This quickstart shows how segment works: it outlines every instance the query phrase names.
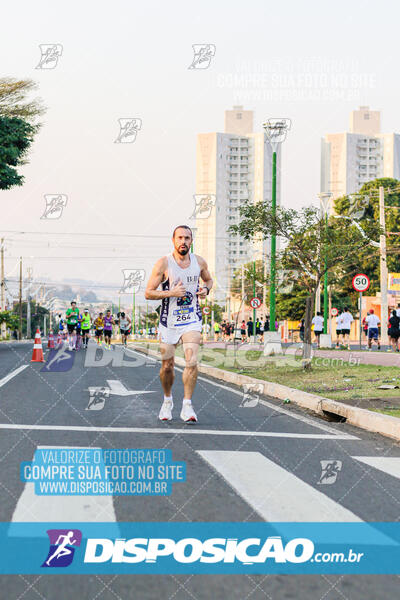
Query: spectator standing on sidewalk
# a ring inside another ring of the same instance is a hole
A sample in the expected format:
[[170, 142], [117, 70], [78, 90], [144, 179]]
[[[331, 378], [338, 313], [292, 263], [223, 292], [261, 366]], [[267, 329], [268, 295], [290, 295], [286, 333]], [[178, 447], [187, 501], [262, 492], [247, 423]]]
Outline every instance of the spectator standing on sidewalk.
[[245, 320], [242, 320], [241, 325], [240, 331], [241, 335], [241, 340], [242, 342], [246, 342], [246, 324]]
[[352, 315], [347, 307], [345, 307], [343, 312], [341, 315], [341, 330], [344, 347], [347, 341], [347, 347], [350, 351], [350, 336], [351, 324], [354, 320]]
[[299, 334], [301, 342], [304, 342], [305, 323], [304, 317], [303, 319], [302, 319], [301, 319], [299, 327]]
[[260, 336], [261, 335], [261, 331], [260, 326], [261, 328], [261, 323], [259, 318], [257, 318], [256, 321], [256, 336]]
[[317, 316], [314, 316], [312, 320], [312, 324], [314, 325], [314, 334], [316, 338], [317, 346], [319, 349], [320, 347], [320, 336], [323, 330], [324, 320], [321, 314], [322, 313], [318, 311], [316, 315]]
[[247, 323], [247, 330], [249, 341], [253, 334], [253, 322], [251, 317], [249, 317], [249, 321]]
[[215, 342], [219, 341], [220, 333], [220, 326], [218, 322], [215, 322], [214, 327], [214, 340]]
[[393, 350], [394, 351], [399, 352], [399, 348], [400, 326], [400, 318], [397, 314], [397, 310], [393, 310], [389, 322], [388, 334]]
[[371, 350], [372, 342], [373, 341], [377, 343], [378, 349], [380, 349], [379, 332], [378, 327], [380, 323], [380, 319], [374, 314], [374, 310], [372, 308], [367, 315], [366, 319], [368, 326], [368, 350]]
[[400, 303], [398, 303], [397, 306], [396, 313], [396, 317], [397, 315], [400, 319]]
[[268, 332], [269, 330], [269, 317], [267, 316], [265, 317], [264, 328], [264, 332]]
[[341, 339], [342, 331], [342, 321], [341, 314], [337, 316], [336, 321], [336, 348], [339, 348], [340, 343]]

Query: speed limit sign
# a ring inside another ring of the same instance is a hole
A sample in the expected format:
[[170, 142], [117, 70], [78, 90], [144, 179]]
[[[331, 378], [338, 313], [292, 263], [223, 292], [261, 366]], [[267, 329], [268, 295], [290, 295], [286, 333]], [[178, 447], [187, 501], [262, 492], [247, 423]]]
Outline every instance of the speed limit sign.
[[261, 305], [261, 300], [259, 298], [255, 297], [250, 300], [250, 304], [253, 309], [258, 309]]
[[205, 315], [209, 315], [211, 311], [211, 308], [208, 306], [204, 306], [202, 310], [203, 314]]
[[332, 317], [336, 317], [337, 316], [339, 311], [338, 310], [337, 308], [333, 307], [331, 309], [331, 315]]
[[367, 275], [361, 273], [354, 276], [352, 283], [353, 288], [355, 291], [362, 292], [367, 291], [370, 285], [370, 281]]

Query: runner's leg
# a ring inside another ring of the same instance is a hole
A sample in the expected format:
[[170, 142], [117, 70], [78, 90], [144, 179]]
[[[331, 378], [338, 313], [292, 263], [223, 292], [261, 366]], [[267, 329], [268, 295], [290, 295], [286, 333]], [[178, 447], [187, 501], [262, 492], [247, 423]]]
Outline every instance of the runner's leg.
[[197, 422], [197, 417], [193, 409], [191, 400], [196, 384], [198, 372], [198, 355], [201, 338], [200, 332], [196, 331], [188, 331], [182, 335], [182, 340], [185, 359], [185, 368], [183, 372], [182, 379], [184, 387], [184, 396], [180, 418], [186, 422]]
[[160, 348], [162, 363], [160, 371], [160, 378], [164, 393], [165, 398], [171, 397], [171, 393], [174, 380], [174, 361], [175, 351], [176, 345], [160, 342]]
[[174, 365], [175, 345], [160, 342], [160, 349], [162, 360], [162, 365], [160, 371], [160, 378], [164, 393], [164, 399], [159, 414], [159, 419], [162, 421], [170, 421], [172, 417], [173, 400], [172, 393], [172, 387], [174, 380]]

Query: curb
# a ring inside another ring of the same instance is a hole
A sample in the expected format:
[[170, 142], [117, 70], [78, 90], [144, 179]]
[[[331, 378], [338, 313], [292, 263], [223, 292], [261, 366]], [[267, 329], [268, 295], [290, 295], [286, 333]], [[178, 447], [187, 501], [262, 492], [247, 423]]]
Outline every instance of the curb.
[[[373, 412], [366, 409], [355, 407], [330, 399], [275, 383], [205, 365], [201, 363], [197, 366], [200, 373], [239, 386], [250, 383], [257, 384], [263, 384], [263, 394], [281, 400], [289, 399], [294, 404], [312, 411], [321, 416], [329, 413], [346, 419], [347, 423], [371, 432], [380, 434], [400, 442], [400, 418]], [[135, 350], [156, 358], [160, 358], [160, 353], [144, 348], [134, 346]], [[185, 366], [185, 359], [176, 356], [175, 361], [178, 366]]]

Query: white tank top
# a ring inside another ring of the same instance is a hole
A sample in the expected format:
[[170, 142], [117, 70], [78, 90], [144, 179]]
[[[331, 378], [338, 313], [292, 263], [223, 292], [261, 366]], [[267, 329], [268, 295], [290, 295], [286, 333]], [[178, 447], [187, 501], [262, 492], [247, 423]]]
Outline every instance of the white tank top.
[[201, 323], [202, 319], [201, 309], [199, 303], [196, 293], [199, 289], [199, 284], [200, 268], [196, 256], [190, 252], [190, 265], [184, 269], [177, 264], [172, 254], [167, 255], [168, 263], [168, 279], [162, 283], [162, 289], [167, 290], [171, 289], [181, 280], [186, 291], [186, 296], [181, 298], [173, 297], [163, 298], [160, 316], [160, 324], [166, 327], [176, 330], [180, 327], [195, 324]]

